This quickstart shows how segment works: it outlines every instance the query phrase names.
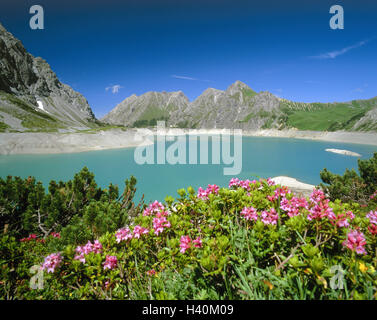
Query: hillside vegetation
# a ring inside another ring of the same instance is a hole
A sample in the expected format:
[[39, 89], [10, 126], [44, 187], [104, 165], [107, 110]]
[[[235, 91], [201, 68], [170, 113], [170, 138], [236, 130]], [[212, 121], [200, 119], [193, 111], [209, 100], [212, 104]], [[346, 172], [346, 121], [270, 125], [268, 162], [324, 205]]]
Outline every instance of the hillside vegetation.
[[85, 168], [67, 183], [51, 181], [47, 194], [41, 184], [30, 177], [26, 179], [8, 177], [0, 180], [0, 224], [2, 231], [0, 238], [0, 296], [5, 299], [377, 299], [377, 200], [375, 174], [377, 167], [377, 152], [371, 160], [359, 162], [363, 184], [357, 184], [358, 192], [366, 195], [361, 202], [349, 197], [342, 201], [335, 196], [340, 186], [338, 180], [350, 186], [357, 177], [346, 175], [342, 178], [329, 175], [324, 180], [330, 187], [331, 200], [319, 189], [314, 189], [309, 198], [297, 196], [284, 186], [276, 185], [269, 179], [256, 181], [231, 179], [227, 188], [212, 185], [195, 191], [192, 187], [178, 190], [178, 198], [166, 197], [164, 202], [155, 201], [147, 205], [132, 203], [137, 179], [126, 180], [125, 191], [120, 195], [117, 186], [111, 185], [103, 190], [97, 186], [93, 175]]

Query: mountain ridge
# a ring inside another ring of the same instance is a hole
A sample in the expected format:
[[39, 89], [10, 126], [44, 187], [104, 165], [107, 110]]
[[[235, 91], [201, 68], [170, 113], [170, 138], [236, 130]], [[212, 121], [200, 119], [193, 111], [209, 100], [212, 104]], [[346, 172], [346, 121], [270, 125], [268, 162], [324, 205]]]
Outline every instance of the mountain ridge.
[[66, 84], [60, 82], [47, 61], [40, 57], [35, 57], [27, 51], [20, 40], [16, 38], [0, 24], [0, 127], [18, 131], [24, 131], [37, 129], [54, 130], [75, 127], [87, 128], [92, 126], [96, 119], [85, 97]]
[[[133, 127], [153, 125], [159, 120], [165, 120], [170, 127], [211, 129], [212, 128], [236, 128], [248, 130], [269, 129], [290, 129], [328, 131], [344, 130], [349, 131], [377, 131], [377, 97], [363, 100], [352, 100], [347, 102], [317, 103], [296, 102], [277, 97], [268, 91], [256, 92], [243, 82], [237, 80], [225, 90], [221, 90], [213, 88], [208, 88], [191, 103], [181, 90], [180, 98], [174, 100], [169, 111], [166, 107], [166, 101], [161, 104], [145, 99], [145, 95], [160, 94], [152, 91], [135, 97], [130, 105], [129, 96], [100, 120], [106, 123]], [[172, 95], [178, 92], [165, 92], [165, 95]], [[135, 111], [135, 107], [143, 112]]]

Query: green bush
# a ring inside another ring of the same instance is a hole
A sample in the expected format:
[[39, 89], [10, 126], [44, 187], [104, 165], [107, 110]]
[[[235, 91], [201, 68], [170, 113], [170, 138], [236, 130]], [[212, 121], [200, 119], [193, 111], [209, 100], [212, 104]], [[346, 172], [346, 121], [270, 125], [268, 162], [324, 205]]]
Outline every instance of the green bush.
[[358, 167], [359, 175], [354, 169], [350, 170], [346, 170], [343, 176], [331, 173], [326, 168], [320, 172], [320, 177], [324, 183], [320, 185], [331, 200], [339, 199], [345, 202], [357, 202], [364, 205], [370, 202], [370, 199], [377, 190], [377, 153], [374, 153], [373, 158], [366, 160], [358, 159]]
[[[273, 185], [270, 180], [250, 181], [231, 180], [229, 188], [219, 188], [214, 185], [196, 191], [192, 188], [178, 190], [178, 198], [167, 197], [164, 204], [156, 201], [142, 208], [134, 205], [131, 199], [135, 190], [136, 179], [128, 180], [124, 195], [118, 198], [115, 187], [99, 191], [91, 174], [85, 169], [74, 182], [65, 183], [65, 193], [71, 201], [69, 222], [60, 229], [61, 237], [43, 235], [21, 242], [6, 233], [1, 238], [1, 257], [2, 275], [1, 296], [5, 298], [36, 299], [375, 299], [377, 290], [377, 261], [375, 253], [377, 249], [377, 212], [369, 212], [357, 203], [343, 203], [339, 200], [329, 201], [321, 190], [315, 190], [310, 198], [298, 198], [284, 187]], [[44, 267], [44, 289], [29, 289], [30, 267], [36, 264]], [[22, 200], [28, 189], [33, 196], [37, 185], [30, 182], [19, 196]], [[34, 196], [28, 198], [33, 203], [39, 203]], [[23, 206], [31, 214], [29, 204]], [[341, 269], [341, 277], [335, 273]], [[56, 211], [55, 216], [62, 219]]]

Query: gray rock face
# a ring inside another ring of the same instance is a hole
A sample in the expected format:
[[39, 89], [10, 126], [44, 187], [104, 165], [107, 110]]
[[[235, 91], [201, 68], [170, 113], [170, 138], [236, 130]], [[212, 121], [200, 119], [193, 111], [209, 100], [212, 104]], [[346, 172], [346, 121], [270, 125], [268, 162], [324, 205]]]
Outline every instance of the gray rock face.
[[168, 120], [172, 114], [181, 114], [186, 109], [189, 104], [188, 98], [184, 95], [182, 91], [176, 92], [148, 92], [140, 96], [132, 95], [116, 106], [111, 112], [101, 119], [103, 121], [107, 123], [130, 126], [134, 124], [137, 120], [149, 122], [155, 120]]
[[[126, 99], [115, 107], [112, 111], [100, 120], [112, 124], [121, 124], [130, 126], [139, 120], [165, 119], [169, 126], [178, 127], [203, 128], [229, 128], [258, 129], [262, 127], [269, 121], [269, 125], [275, 128], [279, 126], [277, 119], [280, 112], [279, 107], [280, 103], [278, 98], [268, 92], [263, 92], [257, 93], [241, 81], [237, 81], [224, 91], [211, 88], [206, 90], [194, 101], [190, 103], [188, 99], [181, 91], [168, 93], [164, 92], [149, 92], [139, 97], [134, 95]], [[271, 123], [271, 118], [275, 119]]]
[[55, 126], [61, 127], [68, 126], [84, 127], [89, 123], [94, 121], [95, 117], [86, 99], [80, 94], [67, 85], [61, 83], [46, 61], [39, 57], [36, 58], [26, 51], [20, 40], [17, 39], [0, 24], [0, 120], [11, 128], [17, 129], [28, 128], [38, 128], [39, 123], [48, 126], [49, 120]]

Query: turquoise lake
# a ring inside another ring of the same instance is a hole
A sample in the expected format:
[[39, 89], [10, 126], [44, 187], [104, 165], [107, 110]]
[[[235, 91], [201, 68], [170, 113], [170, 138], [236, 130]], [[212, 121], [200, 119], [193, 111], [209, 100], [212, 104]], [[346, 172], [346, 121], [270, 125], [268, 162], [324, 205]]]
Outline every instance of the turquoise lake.
[[[193, 186], [195, 188], [209, 184], [217, 184], [221, 186], [227, 186], [229, 181], [233, 176], [223, 176], [223, 168], [230, 166], [223, 164], [217, 165], [211, 164], [211, 154], [209, 164], [195, 165], [173, 165], [167, 164], [163, 165], [151, 164], [138, 165], [134, 159], [134, 148], [127, 148], [79, 153], [32, 155], [14, 155], [0, 156], [0, 175], [3, 179], [8, 175], [25, 177], [34, 176], [47, 187], [50, 180], [65, 181], [73, 178], [74, 174], [86, 165], [95, 175], [97, 184], [104, 188], [111, 182], [119, 186], [123, 191], [125, 179], [133, 175], [137, 178], [137, 200], [145, 193], [145, 200], [162, 200], [168, 195], [176, 196], [176, 190], [183, 187]], [[343, 143], [315, 141], [299, 139], [260, 137], [242, 137], [242, 172], [236, 176], [243, 179], [262, 177], [289, 176], [306, 183], [317, 184], [321, 182], [319, 173], [324, 167], [335, 173], [342, 174], [346, 168], [357, 168], [357, 157], [353, 157], [326, 152], [326, 148], [346, 149], [361, 154], [361, 159], [369, 159], [377, 150], [377, 146]], [[211, 152], [211, 142], [209, 149]]]

